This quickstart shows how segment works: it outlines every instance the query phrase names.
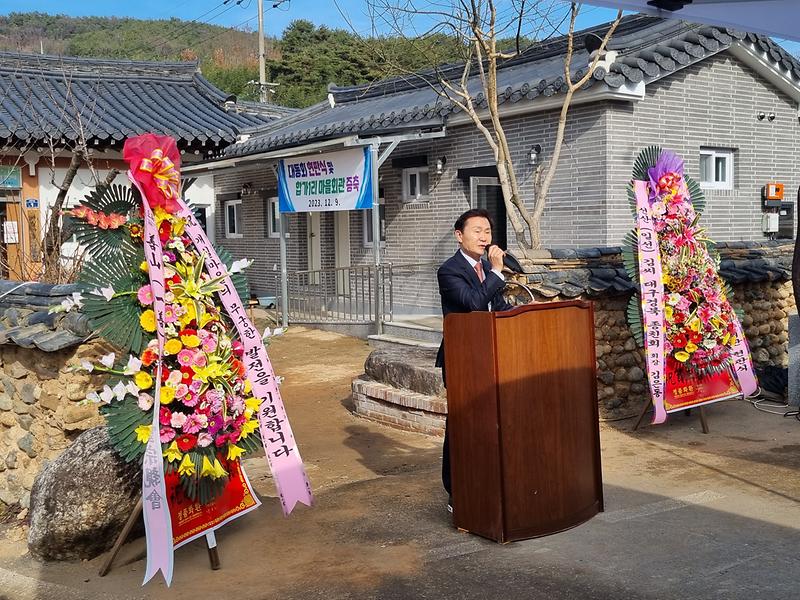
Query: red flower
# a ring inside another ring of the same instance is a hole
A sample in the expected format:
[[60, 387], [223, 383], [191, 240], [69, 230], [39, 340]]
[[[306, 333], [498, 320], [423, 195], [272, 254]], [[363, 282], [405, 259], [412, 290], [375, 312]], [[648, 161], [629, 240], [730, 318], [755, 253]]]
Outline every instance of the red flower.
[[677, 311], [673, 313], [673, 321], [676, 323], [682, 323], [686, 320], [686, 315], [679, 311]]
[[684, 334], [679, 334], [674, 337], [672, 341], [672, 345], [677, 348], [684, 348], [686, 345], [688, 340]]
[[195, 373], [193, 368], [189, 366], [182, 366], [180, 370], [182, 375], [181, 383], [185, 384], [188, 386], [192, 381], [194, 377]]
[[194, 434], [185, 433], [180, 436], [176, 438], [176, 440], [178, 447], [182, 452], [186, 452], [190, 450], [196, 446], [197, 438]]
[[162, 362], [162, 375], [161, 379], [162, 383], [165, 383], [169, 377], [169, 376], [171, 372]]
[[692, 343], [697, 344], [698, 344], [703, 341], [703, 336], [701, 333], [692, 331], [689, 335], [689, 339]]
[[153, 364], [156, 360], [158, 355], [156, 351], [150, 348], [146, 348], [143, 352], [141, 357], [142, 363], [144, 366], [148, 367]]
[[244, 351], [244, 346], [241, 341], [237, 340], [232, 340], [231, 344], [233, 353], [238, 358], [242, 358]]
[[171, 225], [169, 221], [165, 219], [161, 223], [158, 228], [159, 233], [159, 237], [162, 243], [164, 243], [168, 241], [171, 235]]
[[160, 409], [159, 422], [163, 425], [169, 425], [171, 420], [172, 413], [166, 406], [162, 406]]
[[245, 365], [241, 361], [237, 359], [231, 359], [231, 363], [233, 370], [237, 372], [240, 377], [244, 377], [246, 373]]

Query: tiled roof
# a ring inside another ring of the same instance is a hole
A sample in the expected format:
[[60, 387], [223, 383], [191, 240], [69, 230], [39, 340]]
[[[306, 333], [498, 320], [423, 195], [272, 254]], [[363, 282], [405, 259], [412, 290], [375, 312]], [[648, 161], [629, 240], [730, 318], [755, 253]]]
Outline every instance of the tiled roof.
[[84, 135], [90, 147], [119, 147], [127, 137], [149, 132], [176, 137], [180, 148], [210, 153], [234, 142], [240, 130], [268, 124], [283, 114], [275, 108], [254, 103], [236, 104], [235, 97], [226, 94], [209, 83], [201, 74], [197, 63], [164, 63], [105, 60], [0, 52], [0, 143], [18, 145], [50, 139], [72, 142]]
[[[545, 298], [574, 298], [584, 294], [593, 297], [628, 294], [638, 289], [638, 284], [631, 281], [622, 265], [621, 254], [622, 249], [617, 247], [539, 251], [537, 260], [521, 260], [526, 274], [514, 277]], [[789, 281], [791, 277], [793, 242], [781, 240], [776, 241], [720, 242], [715, 245], [721, 257], [719, 273], [730, 285], [773, 281]]]
[[53, 352], [80, 344], [90, 336], [91, 332], [87, 316], [74, 311], [67, 313], [49, 313], [50, 307], [58, 305], [79, 289], [77, 285], [60, 285], [0, 280], [0, 344], [12, 344], [26, 348], [36, 348], [48, 352]]
[[[331, 86], [329, 90], [334, 106], [327, 101], [304, 110], [289, 118], [252, 132], [248, 140], [229, 147], [224, 151], [224, 157], [243, 156], [342, 136], [396, 133], [406, 130], [422, 130], [439, 128], [446, 123], [449, 115], [459, 110], [430, 87], [424, 80], [434, 81], [431, 73], [422, 73], [416, 77], [395, 78], [367, 85], [342, 88]], [[767, 37], [728, 29], [640, 15], [623, 18], [608, 47], [619, 54], [609, 67], [598, 67], [586, 88], [601, 82], [613, 90], [626, 85], [651, 82], [729, 48], [736, 41], [754, 45], [774, 62], [776, 67], [800, 84], [800, 63]], [[520, 56], [502, 64], [498, 71], [499, 102], [513, 104], [556, 95], [564, 89], [563, 64], [567, 40], [563, 37], [533, 45]], [[572, 62], [574, 69], [573, 80], [578, 80], [585, 72], [590, 59], [587, 51], [581, 47], [576, 49]], [[476, 105], [485, 107], [487, 102], [475, 77], [471, 84]], [[609, 23], [576, 33], [577, 39], [593, 34], [601, 36], [608, 30]], [[457, 77], [463, 68], [460, 64], [441, 68]]]

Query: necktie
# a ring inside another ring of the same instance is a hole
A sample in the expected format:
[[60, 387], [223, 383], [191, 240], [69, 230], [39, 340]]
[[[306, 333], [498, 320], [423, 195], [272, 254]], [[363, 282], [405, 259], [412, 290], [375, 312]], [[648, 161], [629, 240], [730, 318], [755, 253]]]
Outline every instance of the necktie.
[[484, 281], [485, 277], [483, 270], [482, 264], [480, 261], [475, 264], [474, 269], [477, 275], [479, 280], [481, 283]]

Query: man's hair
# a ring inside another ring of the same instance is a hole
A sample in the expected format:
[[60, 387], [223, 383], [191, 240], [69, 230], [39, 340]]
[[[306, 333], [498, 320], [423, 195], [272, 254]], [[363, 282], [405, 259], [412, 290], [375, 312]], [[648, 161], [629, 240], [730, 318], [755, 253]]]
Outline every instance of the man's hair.
[[476, 208], [474, 209], [470, 209], [459, 216], [454, 225], [454, 230], [463, 232], [466, 223], [470, 218], [477, 217], [485, 218], [489, 221], [491, 229], [493, 229], [493, 222], [489, 212], [485, 209], [481, 208]]

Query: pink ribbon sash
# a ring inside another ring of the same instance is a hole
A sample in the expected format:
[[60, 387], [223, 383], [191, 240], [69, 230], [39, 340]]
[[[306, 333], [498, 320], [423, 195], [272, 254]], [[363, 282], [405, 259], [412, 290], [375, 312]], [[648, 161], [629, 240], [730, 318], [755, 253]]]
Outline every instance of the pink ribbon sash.
[[129, 170], [128, 176], [143, 196], [144, 218], [144, 249], [151, 288], [153, 292], [158, 342], [158, 357], [154, 396], [152, 425], [143, 460], [143, 477], [142, 490], [143, 510], [146, 534], [147, 561], [143, 584], [147, 582], [161, 569], [168, 587], [171, 583], [173, 571], [173, 545], [171, 520], [167, 501], [159, 423], [160, 394], [165, 334], [164, 312], [165, 304], [164, 298], [165, 288], [163, 265], [163, 251], [152, 211], [140, 185]]
[[243, 360], [248, 378], [252, 385], [254, 396], [261, 401], [259, 412], [259, 428], [269, 466], [272, 472], [284, 514], [288, 516], [298, 501], [310, 507], [313, 501], [311, 488], [288, 420], [274, 372], [259, 332], [247, 316], [246, 310], [225, 267], [192, 212], [182, 200], [178, 199], [180, 206], [180, 217], [186, 220], [186, 231], [198, 252], [205, 254], [205, 269], [212, 278], [224, 277], [221, 282], [224, 289], [219, 294], [222, 303], [234, 323], [244, 347]]
[[666, 329], [664, 321], [664, 292], [658, 236], [654, 226], [647, 189], [647, 182], [636, 180], [633, 182], [637, 206], [638, 246], [638, 257], [647, 371], [654, 409], [653, 424], [664, 423], [667, 415], [664, 405], [665, 383], [665, 347]]

